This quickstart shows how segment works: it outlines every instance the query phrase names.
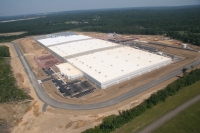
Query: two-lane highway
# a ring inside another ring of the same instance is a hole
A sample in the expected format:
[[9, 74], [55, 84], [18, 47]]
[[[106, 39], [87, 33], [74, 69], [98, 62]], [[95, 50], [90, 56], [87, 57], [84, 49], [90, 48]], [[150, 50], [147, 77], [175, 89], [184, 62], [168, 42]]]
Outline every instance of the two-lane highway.
[[[51, 98], [47, 95], [42, 87], [38, 82], [29, 65], [24, 57], [21, 52], [17, 44], [13, 42], [13, 44], [22, 63], [31, 82], [34, 89], [37, 94], [37, 95], [44, 103], [56, 108], [59, 108], [71, 110], [89, 110], [103, 108], [114, 105], [130, 98], [144, 91], [149, 89], [154, 86], [163, 82], [183, 72], [179, 69], [164, 76], [160, 78], [135, 89], [128, 92], [112, 99], [102, 102], [91, 104], [69, 104], [60, 102], [55, 100]], [[187, 68], [190, 68], [192, 65], [195, 66], [200, 64], [200, 60], [199, 60], [187, 65]]]

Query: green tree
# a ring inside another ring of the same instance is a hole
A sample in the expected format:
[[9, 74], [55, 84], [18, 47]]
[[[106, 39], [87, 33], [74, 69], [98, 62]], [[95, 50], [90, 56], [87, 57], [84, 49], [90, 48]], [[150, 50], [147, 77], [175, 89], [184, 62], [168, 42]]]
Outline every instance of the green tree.
[[182, 69], [183, 75], [186, 75], [187, 74], [187, 70], [189, 69], [186, 68], [184, 68]]

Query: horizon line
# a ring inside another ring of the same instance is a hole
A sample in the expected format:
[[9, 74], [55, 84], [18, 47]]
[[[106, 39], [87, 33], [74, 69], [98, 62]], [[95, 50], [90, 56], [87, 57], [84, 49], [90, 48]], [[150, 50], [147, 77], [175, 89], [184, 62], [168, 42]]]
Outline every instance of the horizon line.
[[149, 6], [133, 7], [124, 7], [114, 8], [116, 7], [110, 8], [103, 8], [91, 9], [93, 8], [89, 9], [85, 9], [71, 10], [66, 10], [47, 12], [41, 12], [35, 13], [23, 14], [15, 15], [11, 15], [1, 16], [0, 14], [0, 18], [5, 17], [13, 17], [17, 16], [30, 15], [42, 15], [51, 14], [64, 12], [68, 12], [83, 11], [88, 11], [103, 10], [108, 10], [123, 9], [138, 8], [160, 8], [158, 7], [162, 8], [167, 7], [167, 8], [174, 7], [185, 7], [189, 6], [187, 7], [192, 6], [200, 6], [200, 4], [196, 4], [198, 5], [186, 5], [170, 6]]

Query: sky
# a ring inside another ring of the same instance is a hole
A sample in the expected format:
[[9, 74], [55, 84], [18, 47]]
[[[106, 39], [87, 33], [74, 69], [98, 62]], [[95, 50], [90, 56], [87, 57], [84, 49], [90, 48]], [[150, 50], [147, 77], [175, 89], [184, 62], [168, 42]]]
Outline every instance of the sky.
[[193, 5], [198, 5], [200, 4], [200, 0], [0, 0], [0, 16], [9, 16], [25, 14], [39, 13], [54, 12], [62, 11], [81, 10], [95, 9], [114, 8], [135, 7], [142, 7], [163, 6], [172, 6]]

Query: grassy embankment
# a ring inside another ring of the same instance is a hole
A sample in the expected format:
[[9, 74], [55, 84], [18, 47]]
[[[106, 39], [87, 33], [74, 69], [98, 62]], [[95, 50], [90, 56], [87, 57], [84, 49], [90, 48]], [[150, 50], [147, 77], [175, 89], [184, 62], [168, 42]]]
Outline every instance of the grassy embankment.
[[[165, 102], [162, 102], [150, 109], [145, 112], [139, 116], [137, 117], [127, 124], [113, 132], [114, 133], [120, 133], [124, 132], [129, 133], [136, 132], [141, 129], [143, 128], [161, 116], [179, 106], [187, 101], [200, 94], [200, 81], [199, 81], [194, 84], [186, 87], [185, 87], [178, 92], [173, 96], [170, 97], [165, 100]], [[186, 118], [181, 117], [188, 122], [190, 122], [189, 120], [187, 121], [187, 116], [184, 117]], [[164, 132], [167, 130], [170, 128], [166, 128], [162, 130]], [[194, 128], [198, 128], [195, 124], [194, 127]], [[197, 122], [198, 121], [200, 119], [196, 119]], [[182, 127], [185, 124], [181, 124]], [[174, 131], [178, 131], [174, 128]], [[198, 115], [200, 116], [200, 112]], [[173, 129], [172, 130], [170, 129], [171, 132]], [[187, 131], [184, 129], [183, 129], [183, 130]]]
[[200, 102], [197, 103], [193, 105], [189, 108], [182, 112], [178, 115], [176, 116], [172, 119], [156, 130], [155, 129], [154, 133], [186, 133], [199, 133], [200, 131]]

